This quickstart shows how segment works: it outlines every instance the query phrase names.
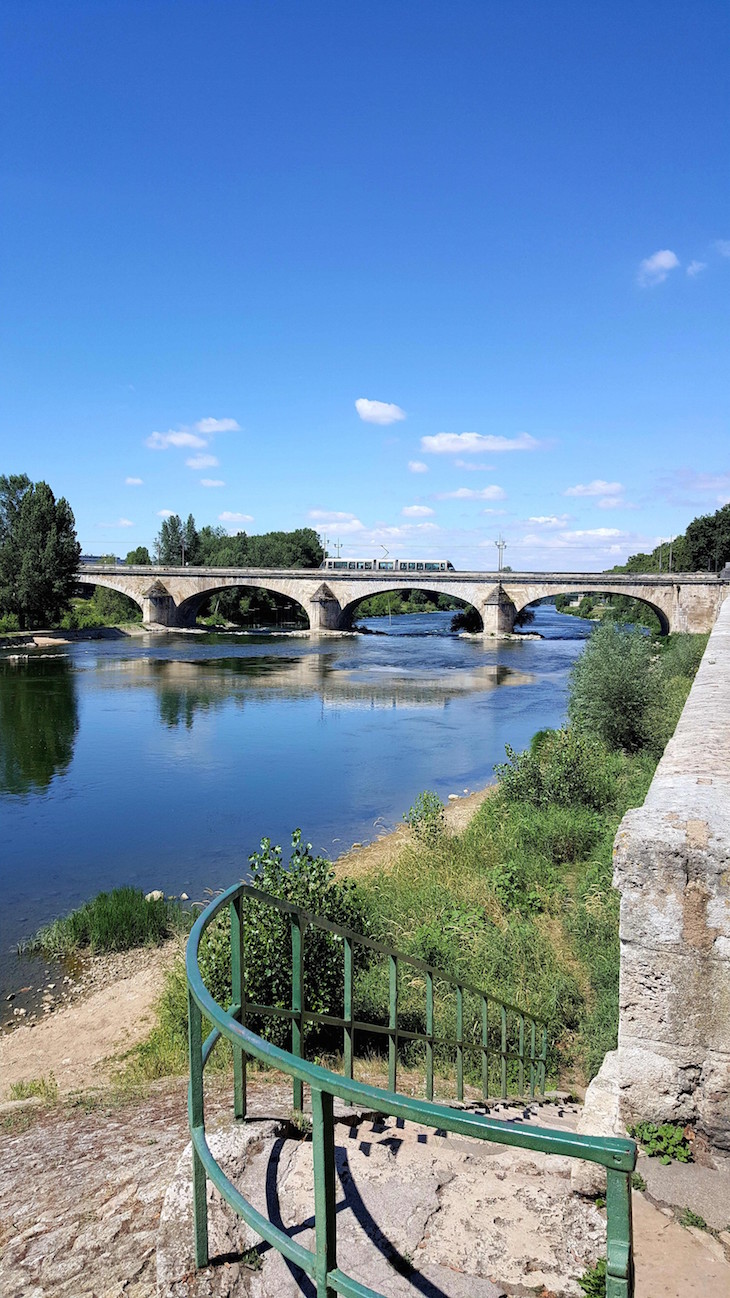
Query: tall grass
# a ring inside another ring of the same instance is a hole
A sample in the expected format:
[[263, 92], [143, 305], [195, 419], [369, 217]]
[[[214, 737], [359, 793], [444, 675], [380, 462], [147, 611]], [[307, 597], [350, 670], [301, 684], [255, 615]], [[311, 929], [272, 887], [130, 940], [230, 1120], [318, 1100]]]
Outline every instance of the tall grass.
[[42, 928], [20, 948], [24, 954], [41, 954], [50, 958], [62, 958], [86, 948], [92, 953], [117, 952], [144, 946], [158, 945], [168, 938], [188, 927], [188, 917], [176, 900], [161, 898], [146, 901], [143, 891], [130, 887], [119, 887], [108, 893], [103, 892], [65, 917], [57, 919]]

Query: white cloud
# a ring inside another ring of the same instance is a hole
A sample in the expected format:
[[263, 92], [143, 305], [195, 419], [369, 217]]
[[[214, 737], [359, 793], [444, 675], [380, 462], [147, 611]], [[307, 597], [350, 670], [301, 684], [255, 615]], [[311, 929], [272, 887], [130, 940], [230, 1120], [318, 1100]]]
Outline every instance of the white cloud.
[[429, 472], [428, 465], [421, 461], [414, 460], [408, 462], [408, 468], [411, 473], [424, 473]]
[[317, 509], [311, 509], [308, 515], [310, 519], [321, 527], [335, 528], [341, 535], [364, 531], [364, 525], [356, 516], [350, 513], [338, 511], [328, 511]]
[[125, 480], [125, 485], [134, 486], [143, 485], [143, 480], [138, 477], [126, 477]]
[[705, 269], [707, 264], [696, 260], [692, 260], [686, 269], [686, 274], [691, 277], [695, 277]]
[[410, 517], [426, 517], [434, 514], [434, 510], [429, 507], [422, 505], [411, 505], [403, 508], [402, 512], [403, 516]]
[[450, 492], [439, 494], [438, 499], [475, 500], [502, 500], [506, 498], [506, 492], [499, 486], [494, 485], [481, 489], [471, 489], [466, 487], [462, 487]]
[[218, 516], [220, 522], [228, 524], [234, 524], [249, 523], [254, 521], [253, 516], [238, 512], [224, 511]]
[[388, 425], [406, 418], [406, 414], [398, 405], [364, 398], [360, 398], [355, 401], [355, 407], [361, 420], [379, 425]]
[[200, 481], [200, 485], [206, 488], [217, 488], [226, 486], [225, 481], [208, 478], [202, 478]]
[[564, 495], [572, 497], [593, 497], [604, 496], [616, 497], [624, 491], [624, 486], [619, 482], [608, 482], [600, 479], [596, 479], [586, 484], [578, 484], [565, 490]]
[[621, 508], [635, 508], [627, 502], [620, 496], [609, 496], [600, 499], [596, 502], [598, 507], [603, 510]]
[[187, 459], [185, 463], [189, 467], [196, 470], [211, 467], [217, 467], [220, 463], [216, 456], [209, 454], [198, 454]]
[[566, 531], [562, 533], [563, 537], [570, 540], [576, 539], [595, 538], [604, 539], [621, 537], [625, 534], [618, 529], [601, 527], [600, 528]]
[[165, 433], [153, 432], [146, 440], [145, 445], [149, 448], [155, 450], [165, 450], [171, 447], [183, 447], [198, 448], [206, 446], [206, 441], [201, 437], [186, 430], [169, 430]]
[[175, 511], [168, 509], [162, 509], [157, 511], [158, 517], [165, 518], [172, 517]]
[[730, 240], [716, 240], [715, 246], [720, 255], [724, 257], [730, 258]]
[[241, 431], [240, 426], [236, 420], [231, 418], [216, 419], [208, 417], [200, 420], [195, 424], [195, 429], [200, 433], [210, 436], [220, 432], [237, 431]]
[[457, 458], [454, 463], [455, 467], [471, 472], [476, 472], [493, 471], [495, 466], [486, 464], [476, 463], [472, 463]]
[[568, 515], [564, 514], [560, 516], [553, 515], [535, 516], [529, 517], [527, 521], [531, 524], [552, 528], [559, 527], [564, 527], [568, 521]]
[[679, 260], [673, 251], [666, 249], [660, 250], [641, 261], [637, 277], [639, 285], [643, 287], [655, 286], [663, 282], [671, 270], [677, 268], [680, 264]]
[[134, 525], [133, 521], [123, 517], [113, 522], [96, 524], [98, 527], [106, 529], [112, 529], [133, 527]]
[[483, 435], [473, 432], [458, 433], [440, 433], [435, 435], [421, 437], [421, 450], [433, 454], [496, 453], [514, 451], [530, 451], [538, 448], [541, 443], [526, 433], [521, 433], [512, 438], [496, 435]]

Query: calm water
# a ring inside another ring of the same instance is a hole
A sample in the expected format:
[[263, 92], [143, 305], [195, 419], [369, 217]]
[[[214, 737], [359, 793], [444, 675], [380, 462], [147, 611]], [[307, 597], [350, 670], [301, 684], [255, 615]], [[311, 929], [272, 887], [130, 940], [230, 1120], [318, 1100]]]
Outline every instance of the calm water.
[[248, 855], [264, 835], [286, 845], [292, 828], [299, 826], [318, 849], [333, 856], [395, 824], [424, 787], [445, 795], [485, 785], [508, 743], [523, 748], [537, 729], [561, 724], [568, 673], [592, 625], [540, 607], [535, 625], [545, 640], [487, 644], [447, 634], [451, 613], [375, 619], [368, 623], [390, 634], [316, 642], [272, 636], [182, 635], [84, 643], [0, 661], [0, 867], [3, 903], [0, 918], [0, 989], [17, 988], [20, 977], [13, 951], [18, 939], [102, 889], [125, 883], [199, 897], [204, 887], [223, 887], [245, 872]]

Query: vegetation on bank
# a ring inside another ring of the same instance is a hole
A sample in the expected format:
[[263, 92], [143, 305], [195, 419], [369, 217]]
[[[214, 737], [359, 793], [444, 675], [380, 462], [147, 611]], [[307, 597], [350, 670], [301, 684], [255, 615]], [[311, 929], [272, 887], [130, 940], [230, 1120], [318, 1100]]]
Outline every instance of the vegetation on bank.
[[108, 893], [102, 892], [66, 916], [46, 925], [22, 945], [22, 954], [41, 954], [48, 958], [62, 958], [86, 950], [93, 954], [122, 951], [144, 946], [158, 945], [189, 927], [188, 918], [176, 899], [154, 896], [148, 900], [140, 889], [120, 887]]
[[46, 482], [33, 483], [25, 474], [0, 476], [0, 632], [31, 629], [55, 624], [67, 608], [72, 592], [81, 551], [76, 538], [74, 515], [67, 501], [62, 497], [57, 500]]
[[[612, 887], [612, 845], [624, 811], [643, 802], [659, 756], [678, 719], [707, 638], [676, 635], [659, 645], [635, 630], [608, 624], [597, 629], [574, 669], [567, 727], [538, 733], [526, 752], [507, 751], [506, 760], [497, 770], [497, 786], [461, 835], [446, 834], [433, 795], [421, 797], [406, 817], [415, 833], [389, 872], [373, 872], [354, 881], [341, 879], [295, 835], [289, 863], [266, 840], [251, 861], [253, 884], [387, 943], [548, 1019], [551, 1044], [549, 1067], [552, 1078], [570, 1073], [591, 1077], [615, 1042], [618, 1018], [618, 895]], [[289, 926], [270, 910], [253, 907], [249, 914], [246, 947], [252, 999], [260, 1003], [289, 1006]], [[168, 975], [153, 1036], [133, 1053], [128, 1069], [137, 1080], [185, 1068], [186, 992], [182, 963]], [[343, 950], [335, 938], [317, 933], [305, 969], [306, 1003], [325, 1013], [341, 1013]], [[363, 960], [356, 968], [356, 1017], [375, 1023], [387, 1023], [388, 973], [384, 959]], [[230, 970], [226, 924], [220, 920], [203, 943], [200, 966], [208, 986], [223, 1004], [229, 998]], [[399, 1013], [404, 1027], [422, 1030], [426, 1019], [422, 979], [402, 981]], [[454, 995], [436, 984], [436, 1018], [440, 1036], [454, 1034]], [[338, 1052], [342, 1032], [320, 1028], [308, 1034], [308, 1050]], [[264, 1035], [286, 1040], [286, 1026], [270, 1019], [255, 1025]], [[480, 1027], [478, 1008], [466, 1002], [466, 1032], [477, 1039]], [[418, 1048], [409, 1047], [405, 1063], [417, 1062]], [[376, 1038], [359, 1046], [376, 1050], [383, 1044]]]

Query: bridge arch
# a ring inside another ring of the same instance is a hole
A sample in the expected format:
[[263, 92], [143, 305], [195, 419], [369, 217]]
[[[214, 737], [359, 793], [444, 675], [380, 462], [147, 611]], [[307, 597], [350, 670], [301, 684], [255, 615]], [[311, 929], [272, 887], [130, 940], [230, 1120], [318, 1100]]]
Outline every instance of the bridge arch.
[[410, 576], [407, 580], [388, 582], [387, 584], [379, 583], [376, 589], [369, 589], [343, 605], [340, 620], [340, 624], [343, 629], [350, 629], [357, 616], [357, 611], [362, 604], [377, 595], [398, 594], [414, 591], [427, 595], [436, 602], [440, 596], [445, 595], [459, 602], [459, 611], [473, 609], [479, 619], [481, 625], [479, 629], [484, 629], [482, 612], [475, 603], [471, 603], [460, 593], [453, 592], [442, 586], [436, 588]]
[[287, 583], [272, 582], [268, 580], [238, 578], [214, 581], [211, 585], [188, 596], [178, 603], [176, 611], [176, 620], [179, 626], [193, 626], [199, 610], [203, 603], [216, 594], [232, 590], [244, 592], [264, 591], [292, 604], [302, 613], [311, 630], [312, 624], [312, 613], [298, 593], [294, 594], [290, 589], [282, 589]]
[[[77, 585], [87, 587], [102, 587], [123, 595], [135, 602], [144, 613], [144, 597], [142, 586], [138, 588], [129, 578], [120, 574], [118, 578], [105, 574], [79, 572], [75, 579]], [[151, 584], [148, 579], [147, 585]]]
[[[575, 593], [586, 594], [612, 594], [633, 599], [646, 605], [656, 616], [660, 625], [660, 632], [663, 636], [669, 634], [671, 627], [671, 614], [656, 601], [648, 598], [641, 588], [629, 588], [612, 584], [603, 583], [599, 582], [587, 584]], [[564, 584], [552, 588], [548, 585], [531, 591], [522, 587], [512, 587], [505, 582], [504, 589], [514, 605], [516, 615], [529, 605], [543, 599], [553, 597], [558, 594], [571, 594], [566, 589]]]

